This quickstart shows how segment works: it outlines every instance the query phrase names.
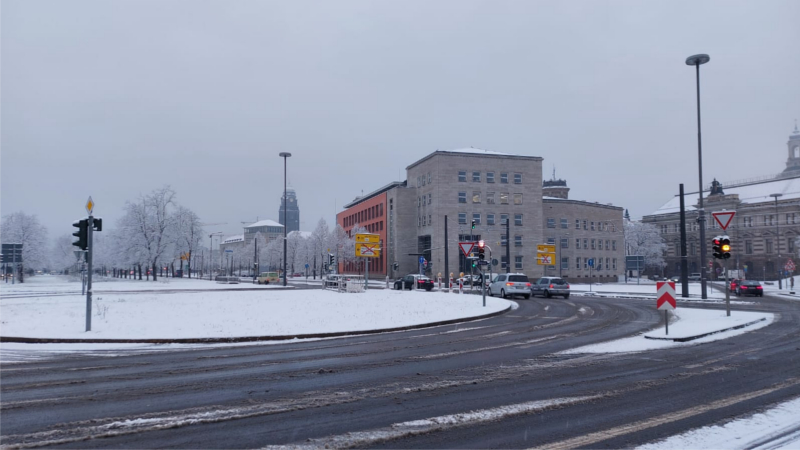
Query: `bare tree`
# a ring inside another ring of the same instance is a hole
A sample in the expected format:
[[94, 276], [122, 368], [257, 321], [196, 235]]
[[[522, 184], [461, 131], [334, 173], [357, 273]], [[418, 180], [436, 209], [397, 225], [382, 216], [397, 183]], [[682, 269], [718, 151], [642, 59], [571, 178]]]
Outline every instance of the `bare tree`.
[[179, 260], [182, 255], [186, 255], [187, 264], [189, 268], [188, 275], [191, 279], [191, 261], [194, 254], [200, 246], [204, 232], [199, 216], [187, 207], [182, 206], [178, 206], [175, 210], [173, 219], [174, 229], [172, 234], [175, 248]]

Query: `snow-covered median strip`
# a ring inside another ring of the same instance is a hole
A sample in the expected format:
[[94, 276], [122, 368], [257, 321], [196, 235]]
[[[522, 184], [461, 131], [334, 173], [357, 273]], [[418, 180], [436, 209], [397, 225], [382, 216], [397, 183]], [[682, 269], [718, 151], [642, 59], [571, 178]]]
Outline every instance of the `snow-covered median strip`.
[[[704, 343], [728, 338], [760, 329], [769, 325], [774, 321], [774, 313], [732, 311], [728, 318], [725, 311], [687, 308], [679, 308], [669, 314], [672, 316], [669, 329], [669, 335], [665, 335], [665, 330], [663, 326], [641, 335], [616, 340], [572, 349], [562, 352], [567, 354], [580, 353], [602, 353], [635, 352]], [[713, 334], [686, 342], [676, 342], [672, 340], [662, 340], [646, 339], [645, 336], [678, 338], [701, 335], [709, 333]], [[756, 321], [755, 324], [742, 328], [727, 331], [715, 332]]]
[[321, 290], [214, 291], [183, 293], [107, 293], [94, 295], [92, 332], [84, 332], [85, 297], [78, 295], [68, 295], [56, 297], [4, 298], [0, 304], [2, 315], [2, 336], [9, 337], [76, 339], [146, 339], [231, 338], [251, 336], [290, 336], [389, 329], [483, 316], [509, 309], [511, 301], [488, 297], [484, 308], [480, 297], [443, 293], [382, 290], [371, 290], [364, 293], [347, 294]]
[[491, 422], [513, 416], [544, 411], [554, 407], [561, 407], [594, 399], [601, 396], [585, 396], [533, 401], [508, 405], [456, 414], [446, 415], [392, 424], [387, 427], [330, 436], [323, 438], [310, 440], [297, 446], [291, 445], [287, 447], [339, 448], [350, 448], [355, 446], [366, 447], [372, 446], [381, 442], [416, 435]]
[[739, 449], [744, 448], [795, 449], [800, 448], [800, 397], [755, 415], [730, 421], [722, 425], [707, 426], [678, 435], [663, 440], [637, 447], [641, 450], [696, 449]]

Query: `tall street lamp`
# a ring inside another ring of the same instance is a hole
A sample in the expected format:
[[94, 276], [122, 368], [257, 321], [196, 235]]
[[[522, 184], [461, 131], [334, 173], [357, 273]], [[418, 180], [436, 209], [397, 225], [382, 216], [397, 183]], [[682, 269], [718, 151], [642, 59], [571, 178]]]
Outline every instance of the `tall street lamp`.
[[780, 243], [781, 243], [779, 231], [778, 206], [778, 198], [782, 196], [782, 194], [778, 193], [769, 195], [775, 199], [775, 209], [776, 213], [775, 217], [776, 223], [776, 236], [777, 250], [778, 258], [776, 264], [776, 271], [778, 274], [779, 289], [782, 289], [782, 278], [780, 264], [781, 260], [780, 247]]
[[287, 253], [287, 187], [286, 179], [287, 171], [287, 158], [293, 156], [288, 152], [282, 152], [278, 155], [284, 158], [284, 195], [282, 203], [283, 203], [283, 224], [284, 228], [283, 251], [283, 286], [287, 286], [287, 279], [286, 275], [287, 265], [287, 261], [286, 257]]
[[698, 219], [700, 230], [701, 276], [701, 299], [707, 299], [707, 293], [706, 260], [707, 256], [706, 249], [705, 224], [705, 217], [703, 191], [702, 170], [701, 120], [700, 109], [700, 65], [710, 62], [710, 56], [706, 54], [698, 54], [689, 57], [685, 60], [687, 65], [696, 67], [697, 114], [698, 134], [698, 155], [699, 177], [699, 200]]

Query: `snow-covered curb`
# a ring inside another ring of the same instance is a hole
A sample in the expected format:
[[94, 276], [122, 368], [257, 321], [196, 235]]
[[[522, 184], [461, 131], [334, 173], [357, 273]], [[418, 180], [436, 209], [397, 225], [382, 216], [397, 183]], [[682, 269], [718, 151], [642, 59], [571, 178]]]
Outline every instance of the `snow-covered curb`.
[[[673, 315], [674, 322], [670, 320], [670, 335], [666, 336], [663, 325], [651, 331], [634, 336], [567, 350], [561, 353], [567, 354], [588, 353], [615, 353], [636, 352], [705, 343], [728, 338], [763, 328], [771, 324], [775, 319], [775, 315], [771, 313], [732, 311], [731, 317], [727, 317], [725, 311], [688, 308], [678, 308]], [[663, 337], [668, 339], [646, 339], [647, 336]], [[684, 339], [688, 337], [696, 337], [690, 340]]]

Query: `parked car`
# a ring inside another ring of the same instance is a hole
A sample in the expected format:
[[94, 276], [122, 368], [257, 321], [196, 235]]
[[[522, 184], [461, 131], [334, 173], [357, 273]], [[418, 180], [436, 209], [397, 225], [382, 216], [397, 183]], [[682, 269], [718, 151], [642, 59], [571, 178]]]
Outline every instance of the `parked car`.
[[700, 282], [701, 280], [701, 274], [699, 273], [693, 273], [689, 275], [688, 280], [688, 281], [692, 282], [692, 281], [696, 282]]
[[508, 274], [499, 274], [494, 278], [489, 286], [488, 295], [492, 296], [499, 295], [504, 298], [513, 297], [515, 295], [522, 295], [524, 299], [529, 299], [531, 294], [531, 284], [527, 276], [521, 273], [510, 273]]
[[262, 272], [257, 279], [257, 284], [263, 284], [278, 283], [280, 279], [278, 272]]
[[741, 284], [742, 280], [738, 279], [734, 279], [729, 282], [729, 291], [734, 292], [735, 292], [739, 284]]
[[673, 282], [677, 284], [677, 283], [681, 283], [681, 279], [680, 276], [674, 276], [670, 278], [669, 277], [669, 281]]
[[566, 281], [558, 277], [543, 277], [538, 280], [532, 285], [531, 292], [532, 296], [540, 295], [549, 298], [555, 295], [558, 296], [563, 296], [566, 300], [570, 295], [570, 286]]
[[415, 274], [409, 274], [404, 277], [399, 279], [394, 282], [394, 289], [398, 291], [404, 288], [408, 290], [414, 289], [415, 284], [417, 289], [423, 289], [430, 292], [433, 289], [434, 285], [433, 281], [426, 276]]
[[736, 291], [736, 295], [748, 295], [763, 296], [763, 288], [759, 282], [754, 280], [744, 280], [737, 286]]

